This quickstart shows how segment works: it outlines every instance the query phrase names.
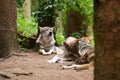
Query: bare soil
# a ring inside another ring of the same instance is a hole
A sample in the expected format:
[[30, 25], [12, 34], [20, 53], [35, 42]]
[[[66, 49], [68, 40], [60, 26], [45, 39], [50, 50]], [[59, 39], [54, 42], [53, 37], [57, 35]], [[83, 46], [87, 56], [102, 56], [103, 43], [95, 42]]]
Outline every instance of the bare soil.
[[39, 53], [33, 52], [22, 52], [24, 53], [19, 53], [19, 55], [14, 55], [8, 58], [9, 59], [1, 60], [0, 63], [0, 80], [93, 80], [93, 70], [85, 70], [77, 71], [73, 69], [69, 69], [65, 70], [61, 68], [62, 65], [66, 65], [74, 63], [72, 62], [58, 63], [52, 64], [47, 62], [47, 60], [48, 60], [54, 57], [55, 54], [46, 56], [42, 55], [37, 54]]

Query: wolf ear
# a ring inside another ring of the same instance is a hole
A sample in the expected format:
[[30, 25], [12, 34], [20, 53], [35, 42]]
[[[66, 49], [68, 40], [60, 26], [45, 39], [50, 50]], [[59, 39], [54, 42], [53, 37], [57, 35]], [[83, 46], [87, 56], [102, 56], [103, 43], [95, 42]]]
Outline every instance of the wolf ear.
[[39, 27], [39, 30], [40, 32], [44, 30], [44, 27]]
[[63, 42], [63, 43], [65, 47], [69, 47], [69, 45], [65, 42]]
[[42, 30], [44, 28], [40, 27], [39, 26], [39, 30]]
[[77, 39], [76, 43], [78, 44], [79, 43], [79, 39]]
[[56, 30], [58, 29], [54, 26], [55, 27], [52, 27], [54, 32], [58, 31]]
[[52, 30], [56, 29], [54, 28], [56, 27], [51, 27]]

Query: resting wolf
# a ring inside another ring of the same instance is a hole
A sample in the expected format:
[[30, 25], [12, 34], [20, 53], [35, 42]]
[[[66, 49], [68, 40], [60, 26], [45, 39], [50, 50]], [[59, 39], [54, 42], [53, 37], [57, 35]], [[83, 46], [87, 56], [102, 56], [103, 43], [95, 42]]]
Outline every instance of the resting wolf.
[[54, 53], [55, 49], [55, 41], [53, 31], [54, 28], [52, 27], [41, 27], [39, 28], [40, 32], [38, 39], [37, 37], [36, 43], [39, 43], [39, 53], [44, 54], [45, 55]]
[[93, 67], [94, 52], [94, 48], [90, 45], [90, 42], [88, 38], [86, 37], [80, 38], [82, 39], [77, 39], [73, 37], [68, 37], [64, 43], [61, 50], [62, 51], [58, 51], [63, 53], [56, 55], [53, 59], [48, 61], [48, 62], [53, 63], [55, 63], [59, 61], [72, 60], [73, 60], [77, 63], [72, 65], [67, 66], [63, 66], [64, 69], [73, 68], [78, 68], [83, 69], [88, 68], [88, 69], [92, 67]]
[[[61, 62], [69, 60], [73, 60], [74, 61], [78, 55], [77, 50], [77, 45], [76, 47], [78, 40], [77, 39], [73, 37], [70, 37], [66, 39], [64, 43], [63, 41], [63, 45], [61, 47], [57, 48], [56, 47], [56, 51], [57, 55], [50, 60], [47, 61], [50, 63], [54, 63]], [[67, 47], [70, 46], [69, 48]], [[68, 44], [69, 44], [69, 45], [68, 46]]]
[[94, 48], [89, 44], [87, 44], [87, 43], [80, 40], [78, 43], [79, 45], [78, 44], [79, 52], [79, 57], [77, 57], [76, 62], [75, 60], [76, 64], [74, 64], [67, 66], [62, 66], [63, 69], [66, 69], [73, 68], [81, 70], [84, 69], [94, 69], [94, 55], [95, 57], [94, 52]]

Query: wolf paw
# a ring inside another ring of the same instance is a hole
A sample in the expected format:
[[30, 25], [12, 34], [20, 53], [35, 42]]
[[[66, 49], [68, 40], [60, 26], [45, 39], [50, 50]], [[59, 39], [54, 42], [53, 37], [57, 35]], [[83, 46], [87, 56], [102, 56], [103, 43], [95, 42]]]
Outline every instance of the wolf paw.
[[50, 55], [52, 54], [52, 52], [48, 52], [45, 54]]
[[52, 60], [49, 60], [46, 62], [51, 63], [56, 63], [56, 62]]
[[67, 66], [62, 66], [62, 69], [69, 69], [71, 67]]

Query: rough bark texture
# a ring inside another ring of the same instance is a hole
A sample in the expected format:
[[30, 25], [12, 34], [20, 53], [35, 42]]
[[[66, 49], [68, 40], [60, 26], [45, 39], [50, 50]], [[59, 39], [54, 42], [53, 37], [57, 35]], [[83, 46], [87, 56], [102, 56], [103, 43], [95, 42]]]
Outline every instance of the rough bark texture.
[[4, 57], [8, 55], [13, 53], [17, 48], [16, 35], [16, 5], [15, 0], [0, 0], [0, 57]]
[[[71, 34], [76, 32], [80, 32], [81, 28], [82, 27], [80, 27], [84, 19], [85, 18], [81, 15], [80, 11], [76, 10], [68, 10], [67, 13], [67, 20], [66, 33], [66, 37], [67, 37], [71, 36]], [[84, 35], [83, 34], [83, 36], [84, 36]]]
[[95, 16], [94, 23], [94, 31], [96, 47], [95, 50], [96, 54], [95, 63], [95, 76], [94, 80], [120, 80], [120, 0], [94, 0], [95, 8], [94, 7], [95, 11], [94, 18]]

